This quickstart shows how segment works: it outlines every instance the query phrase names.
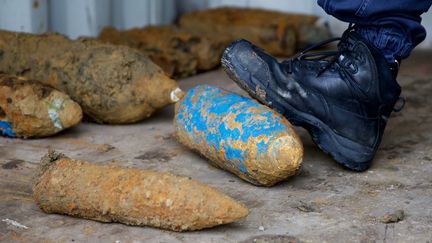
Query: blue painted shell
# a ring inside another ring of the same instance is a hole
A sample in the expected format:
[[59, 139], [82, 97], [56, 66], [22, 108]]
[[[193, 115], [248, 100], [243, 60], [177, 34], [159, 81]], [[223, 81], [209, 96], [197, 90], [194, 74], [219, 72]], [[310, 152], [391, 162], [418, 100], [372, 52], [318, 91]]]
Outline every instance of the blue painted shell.
[[302, 143], [290, 124], [286, 119], [269, 108], [260, 104], [254, 100], [235, 94], [226, 92], [215, 87], [205, 86], [197, 86], [189, 91], [181, 101], [177, 104], [174, 124], [177, 138], [181, 143], [205, 156], [215, 165], [229, 171], [254, 184], [270, 186], [294, 174], [301, 164], [303, 153]]

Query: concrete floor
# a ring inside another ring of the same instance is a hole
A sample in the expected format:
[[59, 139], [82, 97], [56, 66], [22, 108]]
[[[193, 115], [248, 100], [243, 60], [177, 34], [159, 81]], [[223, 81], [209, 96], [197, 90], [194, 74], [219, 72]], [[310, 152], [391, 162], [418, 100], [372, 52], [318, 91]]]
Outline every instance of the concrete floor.
[[[228, 173], [212, 167], [202, 158], [179, 145], [172, 137], [173, 107], [167, 107], [150, 119], [137, 124], [120, 126], [105, 126], [89, 123], [84, 123], [75, 128], [51, 138], [34, 140], [25, 140], [0, 138], [0, 242], [204, 242], [261, 242], [353, 242], [432, 242], [432, 61], [432, 52], [417, 52], [412, 58], [404, 63], [399, 79], [408, 102], [403, 112], [394, 114], [388, 125], [386, 134], [372, 168], [364, 173], [355, 173], [344, 170], [318, 149], [302, 129], [297, 129], [304, 141], [305, 153], [303, 166], [298, 175], [272, 188], [255, 187]], [[247, 219], [241, 222], [193, 233], [176, 233], [150, 228], [101, 223], [59, 215], [48, 215], [40, 211], [32, 200], [31, 178], [40, 158], [50, 147], [72, 157], [101, 163], [171, 172], [193, 178], [217, 188], [244, 203], [252, 210]], [[179, 81], [185, 90], [197, 84], [205, 83], [220, 86], [226, 89], [240, 91], [220, 70]], [[403, 209], [406, 217], [398, 223], [386, 224], [381, 222], [383, 215]], [[25, 229], [5, 223], [5, 219], [15, 220], [29, 228]]]

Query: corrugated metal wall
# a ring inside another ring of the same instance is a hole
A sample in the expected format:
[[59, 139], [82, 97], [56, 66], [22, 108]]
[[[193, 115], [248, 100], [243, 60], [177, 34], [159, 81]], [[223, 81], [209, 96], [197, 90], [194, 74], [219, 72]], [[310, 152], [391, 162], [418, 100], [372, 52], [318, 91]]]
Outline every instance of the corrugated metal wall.
[[[0, 29], [38, 33], [49, 31], [56, 31], [67, 35], [72, 38], [80, 36], [96, 36], [104, 26], [110, 25], [122, 29], [144, 26], [150, 24], [168, 24], [174, 21], [177, 14], [194, 10], [227, 5], [234, 6], [267, 8], [282, 11], [298, 12], [319, 15], [329, 23], [334, 34], [339, 35], [346, 29], [347, 24], [339, 21], [328, 15], [316, 4], [316, 0], [0, 0]], [[423, 22], [427, 30], [432, 29], [432, 13], [428, 13], [423, 16]], [[432, 33], [421, 46], [432, 48]]]
[[168, 24], [173, 22], [176, 17], [176, 9], [175, 0], [0, 0], [0, 29], [38, 33], [49, 31], [54, 31], [65, 34], [72, 38], [80, 36], [96, 36], [102, 28], [110, 25], [121, 29], [144, 26], [150, 24]]
[[27, 32], [40, 33], [46, 31], [48, 27], [48, 15], [47, 0], [0, 0], [0, 29], [5, 29], [10, 30]]

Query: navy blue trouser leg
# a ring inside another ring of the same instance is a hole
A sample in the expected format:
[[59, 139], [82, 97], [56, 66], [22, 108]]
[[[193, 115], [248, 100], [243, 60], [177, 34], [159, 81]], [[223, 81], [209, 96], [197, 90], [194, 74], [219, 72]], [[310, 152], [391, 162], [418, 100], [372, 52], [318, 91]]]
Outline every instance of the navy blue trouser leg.
[[432, 0], [318, 0], [318, 4], [329, 14], [343, 21], [356, 24], [356, 30], [365, 38], [382, 51], [388, 61], [392, 62], [396, 59], [403, 59], [409, 56], [413, 48], [424, 40], [427, 33], [421, 23], [421, 19], [420, 15], [428, 11], [432, 3]]

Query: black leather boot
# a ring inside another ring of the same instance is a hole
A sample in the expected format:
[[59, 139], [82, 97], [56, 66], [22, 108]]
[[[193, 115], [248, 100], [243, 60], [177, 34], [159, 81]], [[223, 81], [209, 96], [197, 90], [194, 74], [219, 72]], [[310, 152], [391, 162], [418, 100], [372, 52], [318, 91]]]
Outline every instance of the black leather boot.
[[[299, 125], [308, 130], [316, 144], [325, 152], [331, 155], [336, 161], [350, 169], [357, 171], [363, 171], [369, 168], [380, 143], [388, 119], [399, 97], [401, 89], [396, 80], [398, 65], [394, 64], [388, 64], [383, 55], [377, 49], [370, 45], [355, 31], [349, 30], [343, 34], [342, 38], [334, 39], [318, 44], [290, 59], [280, 63], [274, 58], [246, 40], [240, 40], [233, 43], [226, 49], [222, 58], [222, 64], [227, 74], [253, 97], [282, 114], [295, 125]], [[334, 51], [326, 51], [310, 53], [310, 49], [339, 39], [338, 49]]]

